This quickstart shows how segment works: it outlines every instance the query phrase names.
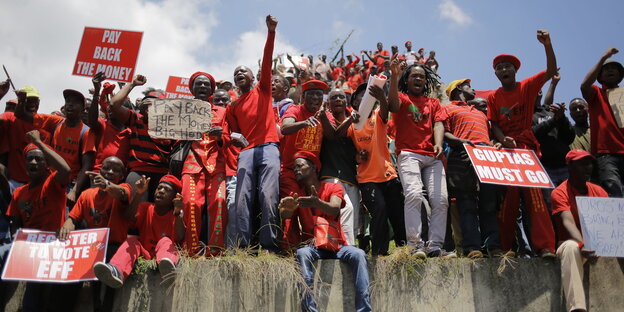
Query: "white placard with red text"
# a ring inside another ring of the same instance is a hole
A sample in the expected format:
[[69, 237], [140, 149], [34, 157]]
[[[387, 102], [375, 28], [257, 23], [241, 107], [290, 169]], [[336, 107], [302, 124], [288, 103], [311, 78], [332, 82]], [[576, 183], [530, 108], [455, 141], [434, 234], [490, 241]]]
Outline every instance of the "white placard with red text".
[[25, 229], [18, 229], [2, 274], [2, 280], [54, 282], [60, 283], [96, 280], [93, 270], [95, 262], [105, 260], [109, 232], [108, 228], [93, 229], [72, 231], [67, 241], [59, 241], [54, 232]]
[[497, 149], [493, 147], [485, 146], [481, 146], [473, 147], [465, 143], [464, 145], [479, 179], [483, 183], [495, 184], [526, 187], [549, 188], [553, 188], [554, 186], [547, 173], [534, 152], [535, 151], [524, 149]]

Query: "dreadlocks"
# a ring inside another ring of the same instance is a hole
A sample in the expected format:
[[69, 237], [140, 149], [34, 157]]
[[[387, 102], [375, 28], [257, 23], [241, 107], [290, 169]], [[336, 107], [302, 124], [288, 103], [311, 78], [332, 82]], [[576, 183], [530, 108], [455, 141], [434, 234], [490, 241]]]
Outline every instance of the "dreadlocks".
[[422, 64], [415, 63], [409, 66], [403, 71], [399, 80], [398, 88], [400, 92], [408, 93], [407, 81], [412, 69], [416, 67], [420, 67], [424, 70], [425, 74], [425, 82], [423, 91], [422, 95], [427, 96], [435, 89], [439, 82], [439, 76], [429, 67]]

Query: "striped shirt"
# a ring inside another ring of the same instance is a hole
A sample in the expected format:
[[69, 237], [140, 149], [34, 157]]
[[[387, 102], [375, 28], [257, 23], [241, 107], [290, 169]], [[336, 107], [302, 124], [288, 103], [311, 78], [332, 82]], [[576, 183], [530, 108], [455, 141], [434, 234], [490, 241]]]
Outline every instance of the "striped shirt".
[[131, 129], [130, 144], [130, 148], [128, 160], [128, 166], [130, 171], [141, 171], [157, 173], [167, 173], [169, 170], [169, 157], [171, 150], [171, 140], [161, 139], [152, 139], [148, 133], [148, 124], [139, 113], [130, 110], [127, 124], [129, 129]]
[[446, 105], [441, 108], [445, 110], [448, 117], [445, 123], [445, 130], [452, 133], [455, 136], [461, 139], [466, 139], [471, 141], [474, 143], [480, 143], [489, 144], [490, 139], [489, 134], [487, 116], [473, 106], [469, 106], [465, 102], [457, 101], [452, 101], [452, 105]]

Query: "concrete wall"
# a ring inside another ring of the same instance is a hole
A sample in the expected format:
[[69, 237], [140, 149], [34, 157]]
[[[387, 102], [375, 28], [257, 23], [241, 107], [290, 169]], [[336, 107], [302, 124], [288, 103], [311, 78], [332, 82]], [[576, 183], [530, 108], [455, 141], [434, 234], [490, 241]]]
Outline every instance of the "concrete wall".
[[[394, 262], [370, 261], [372, 303], [374, 311], [565, 311], [565, 303], [561, 293], [559, 262], [536, 259], [510, 259], [501, 266], [501, 259], [484, 259], [475, 261], [464, 259], [431, 259], [426, 261]], [[117, 311], [299, 311], [299, 293], [301, 279], [293, 275], [292, 262], [274, 263], [266, 262], [229, 264], [224, 265], [225, 261], [211, 260], [207, 261], [190, 261], [184, 264], [177, 275], [163, 281], [156, 272], [131, 276], [122, 289], [117, 291], [114, 306]], [[585, 265], [585, 287], [589, 311], [624, 311], [624, 259], [601, 258]], [[332, 259], [317, 262], [317, 277], [314, 289], [320, 311], [353, 311], [354, 292], [351, 272], [348, 266]], [[6, 310], [16, 312], [20, 294], [19, 288]], [[89, 300], [83, 300], [79, 311], [89, 310]]]

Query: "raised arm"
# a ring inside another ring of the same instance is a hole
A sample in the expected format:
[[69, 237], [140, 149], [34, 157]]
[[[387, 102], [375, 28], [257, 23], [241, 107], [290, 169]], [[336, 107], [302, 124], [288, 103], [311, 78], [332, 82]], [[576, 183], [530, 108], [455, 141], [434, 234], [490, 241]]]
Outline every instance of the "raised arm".
[[99, 101], [101, 86], [102, 83], [106, 78], [103, 72], [99, 72], [92, 78], [92, 82], [94, 87], [94, 91], [92, 101], [90, 107], [89, 107], [87, 124], [91, 130], [95, 133], [101, 133], [102, 127], [98, 120], [99, 116]]
[[184, 222], [183, 211], [184, 203], [183, 205], [182, 195], [179, 193], [177, 193], [173, 201], [174, 209], [173, 216], [174, 214], [174, 223], [175, 241], [180, 243], [184, 240], [186, 228]]
[[400, 101], [398, 93], [398, 85], [401, 71], [400, 68], [400, 64], [399, 59], [395, 58], [391, 61], [390, 76], [390, 85], [388, 93], [389, 111], [395, 113], [400, 110]]
[[26, 132], [26, 137], [38, 148], [42, 151], [45, 157], [46, 161], [52, 168], [56, 170], [55, 179], [58, 183], [64, 186], [68, 185], [70, 181], [70, 176], [71, 170], [68, 164], [63, 158], [47, 145], [43, 143], [40, 136], [40, 132], [37, 130], [33, 130], [27, 133]]
[[0, 100], [8, 93], [10, 85], [10, 81], [8, 78], [7, 80], [0, 82]]
[[278, 20], [274, 17], [269, 14], [266, 18], [266, 23], [268, 32], [267, 39], [265, 44], [261, 68], [261, 73], [259, 79], [259, 88], [266, 91], [271, 90], [272, 84], [271, 85], [272, 74], [271, 70], [273, 50], [274, 48], [275, 33], [278, 22]]
[[122, 106], [123, 101], [127, 98], [130, 93], [135, 86], [140, 86], [144, 85], [147, 81], [146, 77], [142, 75], [136, 75], [131, 83], [124, 85], [119, 92], [114, 95], [111, 99], [111, 111], [115, 116], [117, 120], [124, 121], [124, 124], [128, 119], [129, 113], [128, 109]]
[[586, 100], [592, 97], [594, 92], [592, 86], [597, 79], [601, 68], [606, 60], [615, 54], [619, 52], [615, 47], [610, 47], [601, 57], [597, 63], [592, 67], [585, 77], [581, 85], [581, 91], [583, 96]]
[[547, 65], [547, 69], [545, 75], [546, 80], [552, 78], [557, 72], [557, 63], [555, 54], [553, 49], [549, 32], [546, 30], [537, 30], [537, 37], [538, 41], [544, 45], [546, 57]]
[[560, 80], [560, 74], [557, 72], [552, 78], [548, 89], [544, 97], [544, 101], [543, 105], [545, 106], [549, 106], [553, 104], [554, 102], [554, 96], [556, 88]]

